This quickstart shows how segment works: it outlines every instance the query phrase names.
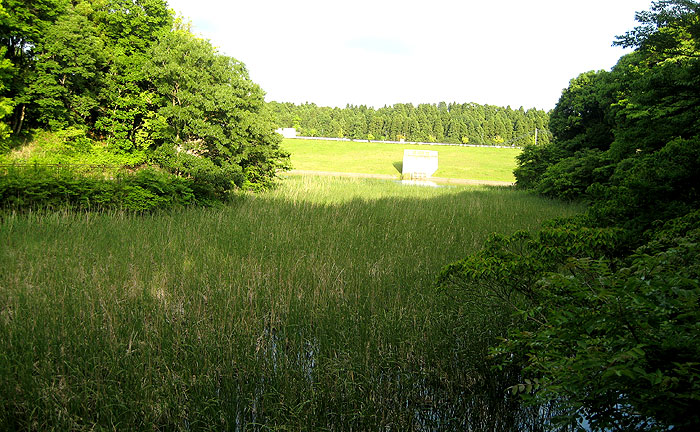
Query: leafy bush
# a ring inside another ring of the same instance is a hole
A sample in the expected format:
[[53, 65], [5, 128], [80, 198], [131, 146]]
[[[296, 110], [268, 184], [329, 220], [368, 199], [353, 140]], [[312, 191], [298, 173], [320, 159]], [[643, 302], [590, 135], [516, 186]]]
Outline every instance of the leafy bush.
[[223, 199], [228, 192], [234, 188], [243, 186], [245, 177], [240, 166], [224, 162], [220, 165], [215, 164], [211, 159], [202, 157], [182, 151], [177, 151], [173, 145], [163, 145], [156, 150], [150, 160], [174, 175], [186, 177], [192, 180], [192, 187], [196, 189], [198, 195], [205, 195]]
[[647, 154], [642, 153], [632, 158], [628, 158], [617, 165], [608, 185], [594, 185], [590, 188], [589, 193], [594, 202], [590, 212], [592, 218], [600, 224], [621, 226], [638, 236], [648, 229], [653, 227], [654, 221], [666, 221], [679, 217], [700, 206], [700, 136], [693, 139], [676, 139], [670, 142], [659, 151]]
[[145, 168], [133, 172], [122, 170], [113, 178], [98, 174], [84, 175], [66, 167], [37, 166], [9, 166], [0, 177], [0, 207], [14, 209], [60, 208], [67, 207], [92, 210], [119, 208], [140, 212], [176, 206], [184, 206], [198, 204], [210, 204], [216, 202], [218, 198], [196, 187], [192, 180], [172, 175], [154, 168]]
[[555, 403], [560, 414], [555, 419], [563, 427], [574, 427], [584, 417], [595, 430], [693, 430], [700, 422], [700, 349], [697, 341], [700, 337], [700, 265], [697, 258], [700, 253], [700, 210], [669, 222], [652, 235], [651, 241], [631, 255], [626, 254], [625, 232], [618, 228], [589, 228], [582, 224], [586, 220], [552, 222], [537, 235], [521, 232], [508, 237], [493, 237], [481, 251], [445, 268], [437, 281], [444, 292], [461, 291], [465, 304], [490, 303], [512, 310], [510, 325], [502, 327], [503, 340], [492, 351], [507, 369], [521, 368], [521, 380], [510, 386], [514, 393], [523, 393], [525, 402], [536, 405]]
[[561, 158], [561, 149], [556, 146], [551, 145], [526, 145], [521, 152], [516, 158], [518, 165], [514, 170], [514, 174], [516, 178], [517, 186], [526, 189], [534, 189], [538, 184], [541, 177], [549, 166]]
[[445, 267], [438, 277], [437, 285], [444, 289], [461, 289], [478, 287], [474, 294], [478, 296], [486, 295], [504, 299], [521, 299], [524, 303], [509, 301], [510, 306], [517, 309], [527, 306], [536, 296], [532, 288], [545, 274], [558, 270], [572, 257], [584, 258], [592, 256], [603, 259], [610, 259], [625, 248], [622, 230], [613, 228], [590, 228], [575, 220], [555, 220], [548, 223], [543, 230], [536, 234], [525, 232], [517, 232], [510, 236], [492, 235], [480, 251]]
[[589, 186], [598, 183], [606, 183], [614, 170], [615, 166], [606, 153], [596, 150], [584, 150], [577, 152], [574, 156], [562, 159], [555, 164], [548, 166], [541, 175], [535, 189], [539, 193], [545, 196], [567, 200], [579, 199], [584, 197]]
[[599, 259], [581, 258], [568, 260], [565, 272], [549, 273], [534, 285], [538, 304], [525, 313], [536, 318], [539, 323], [512, 331], [506, 341], [494, 350], [508, 364], [513, 353], [528, 353], [524, 375], [538, 384], [530, 390], [531, 402], [548, 402], [554, 399], [567, 407], [567, 414], [559, 420], [572, 424], [584, 416], [596, 430], [694, 430], [700, 422], [700, 346], [697, 342], [700, 336], [700, 264], [697, 259], [700, 254], [700, 223], [666, 247], [654, 250], [654, 246], [643, 246], [622, 265]]

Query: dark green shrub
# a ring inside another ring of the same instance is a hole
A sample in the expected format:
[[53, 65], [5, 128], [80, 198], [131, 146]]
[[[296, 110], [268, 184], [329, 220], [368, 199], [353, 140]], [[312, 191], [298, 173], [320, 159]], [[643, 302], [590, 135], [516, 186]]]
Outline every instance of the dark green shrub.
[[191, 179], [193, 188], [198, 196], [207, 197], [214, 199], [224, 199], [226, 195], [235, 188], [244, 186], [245, 177], [240, 166], [229, 162], [222, 162], [219, 166], [211, 159], [202, 157], [182, 151], [177, 151], [173, 145], [163, 145], [154, 152], [151, 161], [173, 174]]
[[699, 359], [700, 316], [700, 210], [669, 222], [651, 234], [651, 241], [631, 255], [626, 252], [628, 238], [620, 228], [588, 228], [580, 221], [554, 221], [536, 235], [521, 232], [509, 237], [494, 236], [481, 251], [445, 268], [437, 281], [443, 292], [460, 292], [460, 301], [466, 305], [481, 304], [511, 310], [511, 318], [503, 321], [501, 343], [494, 342], [492, 353], [501, 361], [505, 370], [521, 369], [520, 381], [511, 383], [512, 392], [523, 396], [525, 403], [542, 406], [554, 403], [559, 413], [554, 421], [564, 428], [573, 428], [584, 418], [596, 430], [693, 430], [700, 422], [700, 365]]
[[[525, 355], [524, 380], [513, 386], [513, 392], [528, 392], [527, 399], [535, 403], [559, 401], [568, 413], [559, 420], [572, 425], [586, 417], [595, 430], [691, 431], [700, 424], [700, 344], [700, 264], [697, 258], [700, 254], [700, 223], [695, 228], [663, 247], [643, 247], [624, 262], [616, 265], [601, 259], [580, 258], [568, 260], [565, 271], [548, 273], [534, 285], [535, 305], [523, 313], [531, 319], [511, 331], [508, 338], [493, 351], [508, 365], [513, 354]], [[526, 383], [537, 383], [530, 387]]]
[[541, 177], [549, 166], [561, 158], [562, 149], [554, 145], [550, 144], [537, 146], [533, 145], [526, 145], [516, 159], [519, 165], [515, 168], [514, 173], [518, 187], [528, 189], [535, 189], [539, 183]]
[[615, 224], [623, 227], [636, 235], [640, 235], [653, 226], [655, 221], [665, 221], [679, 217], [700, 206], [700, 138], [688, 139], [677, 139], [670, 142], [659, 151], [648, 154], [641, 153], [631, 158], [626, 159], [617, 165], [608, 185], [593, 185], [588, 192], [594, 203], [590, 212], [593, 219], [599, 224], [611, 225]]
[[113, 178], [95, 174], [85, 175], [66, 167], [36, 166], [8, 166], [0, 176], [0, 207], [16, 209], [63, 208], [93, 209], [120, 208], [141, 212], [170, 207], [212, 203], [217, 201], [208, 191], [202, 191], [196, 187], [193, 180], [176, 176], [154, 168], [145, 168], [131, 172], [123, 170]]
[[546, 167], [534, 189], [539, 193], [545, 196], [567, 200], [583, 198], [589, 186], [598, 183], [607, 183], [615, 167], [605, 152], [598, 150], [585, 150], [577, 152], [574, 156], [562, 159], [556, 163]]

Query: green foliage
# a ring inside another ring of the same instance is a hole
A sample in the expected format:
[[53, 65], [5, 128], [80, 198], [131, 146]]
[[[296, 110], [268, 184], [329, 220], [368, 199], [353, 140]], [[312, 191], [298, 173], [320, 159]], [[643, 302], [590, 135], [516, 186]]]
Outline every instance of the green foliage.
[[[152, 155], [157, 148], [167, 146], [211, 162], [190, 161], [173, 170], [185, 176], [195, 175], [182, 169], [185, 165], [216, 166], [219, 170], [205, 170], [215, 183], [205, 187], [216, 196], [236, 185], [262, 189], [273, 185], [277, 170], [286, 168], [288, 155], [279, 149], [280, 138], [275, 134], [264, 105], [262, 90], [250, 80], [243, 64], [220, 54], [207, 42], [196, 37], [180, 22], [176, 23], [164, 0], [44, 0], [30, 5], [10, 0], [0, 12], [0, 37], [5, 42], [0, 59], [0, 142], [12, 133], [16, 139], [25, 131], [38, 129], [55, 131], [64, 141], [56, 156], [42, 150], [44, 161], [73, 164], [76, 153], [85, 159], [107, 159], [128, 161], [129, 166], [161, 158]], [[103, 149], [112, 156], [90, 155], [90, 142], [75, 149], [76, 140], [62, 134], [81, 129], [99, 154]], [[197, 169], [197, 183], [204, 188], [202, 169]], [[233, 175], [226, 182], [221, 177], [227, 174]]]
[[[300, 135], [315, 137], [332, 137], [358, 139], [400, 140], [462, 144], [522, 146], [529, 143], [534, 143], [534, 132], [536, 128], [543, 132], [547, 128], [548, 116], [546, 112], [534, 109], [524, 110], [471, 103], [459, 104], [455, 103], [425, 104], [398, 104], [375, 109], [370, 107], [349, 105], [344, 108], [319, 107], [311, 103], [297, 105], [290, 103], [268, 102], [268, 106], [272, 112], [277, 127], [295, 127]], [[545, 144], [549, 142], [549, 135], [541, 133], [538, 143]]]
[[592, 149], [607, 150], [613, 140], [613, 120], [610, 110], [611, 104], [616, 101], [613, 96], [614, 90], [614, 79], [609, 72], [601, 71], [596, 72], [592, 71], [581, 74], [570, 81], [569, 85], [563, 92], [550, 117], [550, 129], [558, 146], [562, 147], [568, 154], [574, 153], [583, 149]]
[[652, 246], [641, 248], [623, 264], [612, 265], [604, 259], [570, 259], [562, 272], [548, 274], [534, 285], [537, 306], [525, 312], [536, 322], [535, 331], [527, 326], [511, 333], [506, 341], [495, 350], [507, 362], [511, 352], [527, 353], [529, 358], [523, 375], [537, 378], [538, 386], [532, 389], [533, 402], [557, 399], [569, 409], [561, 421], [576, 422], [579, 417], [587, 417], [595, 430], [693, 430], [700, 422], [700, 361], [700, 350], [697, 342], [700, 337], [700, 268], [697, 257], [700, 252], [700, 224], [696, 223], [694, 228], [664, 247], [652, 252]]
[[[30, 6], [25, 0], [3, 0], [0, 10], [0, 41], [2, 60], [0, 79], [0, 98], [12, 100], [13, 108], [4, 122], [12, 133], [16, 135], [21, 132], [25, 119], [29, 98], [26, 93], [28, 87], [34, 80], [34, 68], [35, 48], [42, 43], [49, 28], [64, 11], [69, 3], [67, 0], [40, 0], [32, 1]], [[7, 68], [9, 64], [13, 65]]]
[[700, 6], [697, 1], [689, 0], [658, 0], [653, 2], [649, 11], [641, 11], [636, 14], [636, 19], [641, 25], [617, 38], [614, 45], [637, 48], [643, 51], [656, 54], [660, 57], [666, 57], [681, 54], [686, 54], [690, 51], [697, 50], [700, 33], [700, 24], [698, 20], [700, 13]]
[[559, 147], [552, 144], [546, 145], [528, 145], [523, 148], [521, 153], [516, 156], [517, 166], [513, 172], [517, 182], [518, 187], [526, 189], [535, 189], [538, 185], [541, 178], [545, 171], [555, 162], [560, 159], [562, 151]]
[[604, 71], [595, 72], [591, 71], [580, 75], [571, 81], [568, 88], [563, 93], [551, 114], [550, 127], [554, 140], [550, 145], [527, 145], [518, 160], [518, 166], [514, 172], [519, 187], [535, 190], [545, 195], [569, 200], [583, 198], [590, 184], [607, 182], [612, 172], [612, 156], [607, 153], [613, 143], [614, 115], [612, 108], [617, 84], [612, 74]]
[[700, 85], [700, 35], [697, 31], [697, 2], [675, 1], [655, 2], [652, 11], [638, 15], [643, 25], [619, 39], [626, 45], [637, 44], [640, 49], [620, 59], [611, 72], [586, 73], [571, 81], [552, 114], [551, 127], [555, 140], [550, 149], [525, 149], [515, 172], [519, 185], [547, 195], [566, 199], [585, 198], [596, 202], [594, 213], [601, 223], [624, 223], [624, 219], [633, 220], [629, 225], [642, 223], [636, 231], [644, 231], [655, 218], [666, 219], [678, 216], [696, 204], [697, 139], [700, 135], [700, 100], [696, 90]]
[[77, 172], [69, 166], [36, 166], [10, 166], [2, 168], [3, 172], [0, 176], [0, 202], [3, 208], [19, 210], [34, 209], [52, 209], [67, 208], [91, 210], [102, 210], [116, 208], [140, 212], [170, 207], [209, 203], [216, 198], [195, 185], [191, 180], [171, 175], [155, 169], [141, 169], [133, 172], [120, 171], [115, 174], [105, 174], [100, 167], [95, 167], [91, 173]]
[[218, 197], [223, 200], [227, 193], [235, 187], [243, 187], [246, 178], [240, 166], [228, 163], [217, 165], [210, 159], [201, 157], [182, 151], [178, 151], [169, 146], [165, 145], [158, 148], [153, 154], [150, 161], [178, 176], [193, 179], [193, 186], [202, 194]]
[[513, 324], [501, 328], [503, 340], [493, 351], [509, 367], [523, 366], [520, 382], [511, 385], [515, 393], [524, 392], [527, 402], [534, 404], [556, 402], [561, 414], [556, 420], [571, 427], [585, 417], [596, 430], [666, 430], [672, 426], [680, 430], [690, 430], [699, 423], [700, 356], [697, 341], [700, 336], [700, 267], [697, 260], [700, 236], [700, 211], [669, 222], [649, 243], [622, 261], [614, 257], [625, 256], [625, 235], [621, 229], [587, 228], [579, 222], [553, 222], [535, 236], [522, 232], [509, 237], [493, 236], [480, 251], [443, 269], [437, 282], [445, 292], [460, 291], [468, 304], [487, 301], [513, 311]]
[[548, 272], [556, 271], [571, 257], [585, 258], [591, 256], [598, 258], [609, 258], [623, 247], [622, 230], [609, 228], [589, 228], [576, 221], [559, 220], [552, 221], [541, 231], [535, 235], [527, 232], [519, 232], [507, 237], [495, 235], [489, 239], [481, 250], [463, 259], [445, 267], [438, 277], [436, 284], [444, 289], [475, 289], [475, 295], [494, 296], [501, 299], [510, 307], [519, 311], [533, 302], [536, 294], [532, 287]]
[[[272, 184], [277, 170], [285, 167], [287, 155], [279, 149], [280, 137], [272, 132], [272, 125], [265, 115], [262, 89], [250, 80], [244, 65], [234, 59], [218, 54], [208, 41], [197, 38], [181, 27], [176, 27], [153, 47], [145, 70], [154, 86], [153, 91], [161, 100], [157, 114], [159, 120], [154, 124], [153, 131], [158, 134], [154, 141], [162, 146], [173, 148], [176, 153], [186, 153], [192, 157], [184, 157], [190, 161], [195, 157], [205, 158], [224, 172], [243, 172], [246, 183], [264, 188]], [[238, 180], [240, 186], [241, 179], [231, 178], [230, 185]]]
[[586, 215], [563, 225], [569, 227], [564, 236], [553, 235], [562, 225], [546, 226], [537, 236], [521, 234], [486, 246], [484, 250], [444, 269], [440, 281], [446, 289], [466, 289], [473, 296], [485, 291], [493, 294], [514, 311], [512, 324], [492, 351], [507, 368], [521, 367], [521, 381], [512, 383], [509, 389], [534, 406], [555, 403], [561, 413], [555, 419], [561, 427], [577, 428], [583, 419], [595, 430], [696, 431], [700, 425], [700, 308], [700, 268], [698, 264], [700, 232], [700, 118], [698, 93], [700, 64], [700, 4], [687, 0], [654, 1], [651, 11], [637, 14], [642, 25], [618, 40], [620, 44], [639, 48], [621, 59], [611, 72], [586, 73], [571, 82], [552, 114], [551, 127], [555, 139], [549, 147], [525, 148], [515, 173], [520, 185], [551, 197], [587, 199], [591, 205]]
[[[555, 164], [549, 165], [539, 177], [535, 190], [545, 196], [567, 200], [578, 199], [586, 195], [589, 185], [604, 183], [609, 179], [615, 168], [614, 163], [606, 153], [596, 149], [590, 149], [577, 152], [572, 156], [560, 160]], [[521, 175], [523, 171], [517, 170]]]
[[[12, 131], [10, 125], [6, 119], [13, 111], [16, 102], [11, 98], [5, 96], [8, 92], [11, 77], [14, 71], [14, 64], [8, 59], [4, 57], [8, 48], [4, 47], [0, 47], [0, 154], [4, 146]], [[0, 3], [0, 8], [3, 6]], [[3, 12], [0, 9], [0, 14]]]
[[36, 124], [55, 130], [72, 125], [84, 125], [89, 121], [98, 105], [97, 95], [100, 72], [106, 60], [104, 54], [105, 50], [104, 43], [100, 38], [94, 25], [86, 16], [79, 12], [80, 8], [68, 7], [47, 30], [41, 41], [34, 47], [36, 67], [32, 74], [32, 80], [27, 89], [27, 95], [30, 101], [29, 110], [36, 113], [34, 117]]
[[590, 189], [593, 202], [590, 214], [600, 224], [623, 226], [638, 236], [647, 229], [652, 228], [655, 221], [664, 221], [679, 217], [700, 206], [700, 169], [700, 136], [690, 140], [678, 139], [672, 141], [657, 152], [649, 154], [641, 153], [633, 158], [628, 158], [616, 166], [609, 185], [594, 184]]

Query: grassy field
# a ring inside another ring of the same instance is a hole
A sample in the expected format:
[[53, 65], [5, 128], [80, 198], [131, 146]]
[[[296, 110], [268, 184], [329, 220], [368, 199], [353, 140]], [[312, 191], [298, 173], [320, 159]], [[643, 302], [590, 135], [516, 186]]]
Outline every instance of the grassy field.
[[520, 153], [520, 149], [510, 148], [439, 146], [411, 145], [359, 142], [290, 139], [284, 139], [282, 147], [291, 153], [291, 161], [294, 169], [396, 175], [400, 174], [404, 149], [438, 150], [439, 168], [434, 177], [454, 178], [477, 180], [514, 181], [513, 170], [516, 166], [515, 156]]
[[576, 213], [582, 208], [531, 196], [508, 188], [439, 188], [411, 187], [388, 181], [297, 176], [288, 178], [279, 189], [268, 194], [243, 196], [228, 207], [213, 209], [190, 209], [149, 215], [60, 212], [0, 215], [0, 430], [468, 430], [494, 430], [494, 425], [524, 425], [528, 412], [516, 412], [503, 394], [503, 384], [483, 362], [485, 345], [497, 314], [464, 322], [462, 304], [432, 288], [436, 273], [445, 265], [478, 248], [490, 233], [536, 228], [543, 219]]

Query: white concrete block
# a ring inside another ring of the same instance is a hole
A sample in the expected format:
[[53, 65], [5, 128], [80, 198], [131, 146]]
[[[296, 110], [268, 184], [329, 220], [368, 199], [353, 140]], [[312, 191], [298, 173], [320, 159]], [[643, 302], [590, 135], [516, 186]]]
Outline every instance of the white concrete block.
[[404, 149], [402, 174], [411, 178], [424, 178], [431, 177], [438, 169], [438, 151], [422, 150], [414, 150]]

